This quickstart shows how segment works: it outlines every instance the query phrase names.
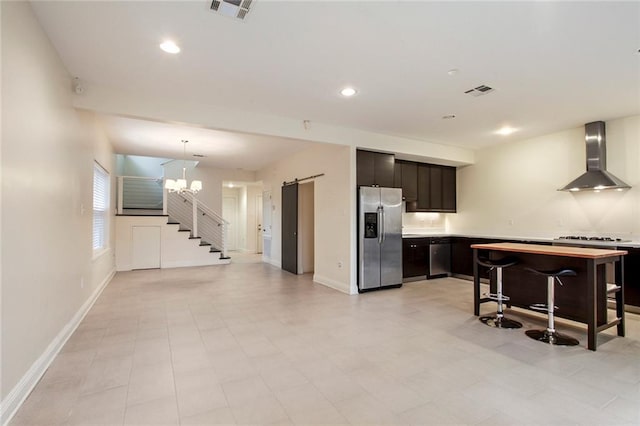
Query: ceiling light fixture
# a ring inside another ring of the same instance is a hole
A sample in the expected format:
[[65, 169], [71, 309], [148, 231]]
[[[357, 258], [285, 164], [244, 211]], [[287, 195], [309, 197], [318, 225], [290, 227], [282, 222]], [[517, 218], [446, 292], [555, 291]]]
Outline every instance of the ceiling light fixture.
[[202, 183], [200, 180], [196, 180], [192, 181], [190, 186], [191, 187], [187, 188], [186, 172], [186, 145], [188, 142], [188, 140], [182, 140], [183, 146], [183, 159], [182, 178], [176, 180], [170, 179], [166, 179], [165, 184], [165, 188], [170, 192], [186, 193], [195, 194], [202, 189]]
[[350, 97], [354, 96], [357, 92], [354, 88], [350, 87], [345, 87], [340, 92], [342, 96], [346, 97]]
[[517, 129], [508, 126], [504, 126], [506, 127], [503, 127], [494, 133], [501, 135], [506, 136], [507, 136], [517, 131]]
[[181, 50], [179, 46], [172, 41], [171, 40], [167, 40], [160, 44], [160, 48], [164, 51], [171, 54], [176, 54], [180, 52]]

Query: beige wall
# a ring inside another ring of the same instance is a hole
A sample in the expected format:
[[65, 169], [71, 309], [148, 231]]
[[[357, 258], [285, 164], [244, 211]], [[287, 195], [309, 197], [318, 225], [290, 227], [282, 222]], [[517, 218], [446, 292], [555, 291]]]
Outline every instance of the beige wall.
[[608, 170], [630, 185], [632, 189], [623, 192], [613, 191], [571, 193], [556, 191], [585, 171], [585, 157], [584, 128], [580, 127], [557, 133], [515, 143], [499, 145], [479, 151], [476, 155], [476, 164], [458, 169], [458, 214], [447, 215], [447, 228], [448, 232], [537, 237], [554, 237], [573, 234], [588, 235], [598, 234], [640, 239], [640, 115], [606, 122]]
[[351, 170], [355, 165], [355, 150], [351, 147], [331, 145], [327, 144], [313, 147], [285, 158], [258, 172], [256, 177], [262, 181], [265, 190], [270, 191], [274, 208], [272, 212], [272, 225], [271, 256], [268, 261], [277, 266], [281, 266], [281, 187], [283, 182], [323, 173], [325, 175], [314, 180], [315, 225], [314, 262], [315, 266], [314, 281], [321, 283], [347, 293], [355, 292], [355, 284], [353, 279], [355, 268], [355, 241], [353, 237], [355, 230], [355, 177]]
[[[15, 397], [17, 385], [60, 337], [61, 333], [111, 275], [114, 268], [112, 235], [109, 250], [94, 260], [92, 246], [92, 197], [93, 163], [95, 159], [110, 172], [114, 172], [114, 157], [111, 146], [97, 126], [92, 113], [75, 111], [71, 101], [71, 78], [35, 19], [28, 2], [1, 2], [2, 22], [2, 201], [2, 309], [1, 388], [3, 419], [11, 408], [7, 396]], [[114, 183], [112, 178], [112, 204]]]
[[[197, 166], [193, 168], [187, 163], [186, 177], [188, 184], [194, 180], [201, 180], [204, 188], [197, 194], [197, 198], [218, 214], [222, 214], [222, 182], [226, 180], [235, 181], [251, 182], [255, 181], [255, 172], [243, 170], [227, 169], [220, 169], [201, 166]], [[175, 179], [181, 177], [183, 161], [179, 160], [168, 162], [165, 166], [165, 178]]]

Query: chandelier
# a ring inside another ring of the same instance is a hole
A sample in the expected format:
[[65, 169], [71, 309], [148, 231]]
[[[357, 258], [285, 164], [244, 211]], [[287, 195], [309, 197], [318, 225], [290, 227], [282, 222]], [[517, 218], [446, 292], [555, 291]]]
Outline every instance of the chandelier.
[[171, 179], [166, 179], [165, 183], [165, 187], [169, 192], [188, 193], [195, 194], [202, 189], [202, 182], [199, 180], [193, 180], [189, 188], [187, 188], [186, 171], [186, 145], [188, 142], [188, 140], [182, 140], [183, 146], [183, 159], [182, 178], [177, 180]]

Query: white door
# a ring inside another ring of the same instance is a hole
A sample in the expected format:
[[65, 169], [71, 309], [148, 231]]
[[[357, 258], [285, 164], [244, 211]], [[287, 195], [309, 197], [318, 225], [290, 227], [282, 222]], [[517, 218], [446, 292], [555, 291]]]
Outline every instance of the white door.
[[228, 240], [228, 250], [237, 250], [238, 229], [238, 201], [236, 197], [229, 197], [225, 196], [223, 199], [223, 213], [222, 211], [223, 218], [229, 222], [228, 233], [227, 232]]
[[256, 253], [263, 253], [263, 210], [262, 199], [263, 201], [262, 195], [257, 195], [255, 204], [256, 214], [257, 233], [256, 234], [257, 238], [256, 245]]
[[263, 235], [269, 237], [271, 236], [271, 216], [272, 208], [271, 191], [264, 191], [262, 199], [263, 199], [263, 213], [262, 218], [263, 224], [262, 222]]
[[154, 226], [132, 226], [132, 269], [147, 269], [160, 268], [160, 252], [161, 248], [160, 227]]

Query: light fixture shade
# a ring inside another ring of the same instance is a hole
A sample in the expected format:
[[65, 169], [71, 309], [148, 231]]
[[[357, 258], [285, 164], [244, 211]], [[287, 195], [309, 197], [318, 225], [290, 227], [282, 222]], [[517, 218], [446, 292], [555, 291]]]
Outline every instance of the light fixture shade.
[[193, 180], [190, 186], [191, 191], [195, 192], [193, 193], [200, 191], [202, 188], [202, 182], [198, 180]]
[[172, 179], [166, 179], [165, 182], [165, 189], [170, 190], [175, 190], [176, 188], [176, 181]]
[[176, 184], [176, 189], [178, 190], [182, 190], [187, 188], [187, 186], [186, 179], [177, 179]]

